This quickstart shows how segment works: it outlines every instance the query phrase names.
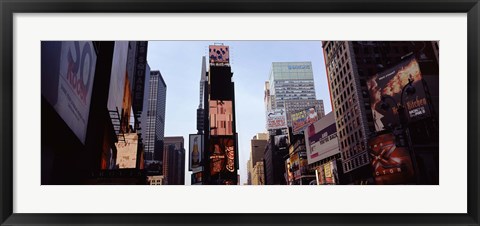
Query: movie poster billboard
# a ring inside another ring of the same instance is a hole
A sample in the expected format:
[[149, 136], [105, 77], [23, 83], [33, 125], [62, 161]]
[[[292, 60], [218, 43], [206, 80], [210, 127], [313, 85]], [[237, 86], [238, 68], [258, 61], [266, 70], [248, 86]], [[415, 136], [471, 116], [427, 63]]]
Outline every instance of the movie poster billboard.
[[211, 135], [216, 136], [233, 135], [233, 112], [232, 101], [210, 100], [209, 103], [210, 127], [211, 131], [210, 132]]
[[289, 135], [284, 134], [282, 135], [278, 135], [274, 136], [274, 144], [275, 146], [280, 148], [281, 147], [287, 147], [289, 145], [288, 136]]
[[218, 175], [220, 172], [224, 175], [235, 172], [235, 143], [233, 137], [228, 136], [224, 137], [211, 137], [209, 145], [209, 156], [210, 176]]
[[309, 164], [313, 163], [337, 154], [340, 153], [335, 120], [333, 113], [334, 112], [330, 112], [319, 120], [310, 125], [304, 130], [304, 134], [306, 143], [307, 159]]
[[216, 64], [217, 63], [229, 63], [229, 46], [219, 45], [210, 45], [209, 48], [209, 59], [210, 63]]
[[296, 113], [292, 113], [291, 115], [293, 131], [294, 134], [298, 134], [298, 133], [303, 131], [306, 127], [315, 122], [318, 120], [318, 115], [316, 111], [315, 107], [310, 107], [310, 108], [300, 111]]
[[137, 133], [126, 133], [125, 136], [125, 143], [124, 141], [120, 141], [115, 144], [115, 145], [117, 149], [117, 158], [116, 162], [119, 169], [124, 169], [128, 168], [133, 169], [131, 168], [136, 168], [137, 159], [138, 141], [138, 137]]
[[[97, 54], [91, 41], [66, 41], [62, 42], [42, 42], [42, 58], [42, 94], [47, 100], [80, 141], [84, 144], [86, 136], [88, 119], [89, 119], [90, 104], [95, 73]], [[52, 49], [47, 49], [53, 47]]]
[[337, 166], [336, 159], [329, 161], [326, 163], [316, 167], [317, 184], [320, 185], [331, 185], [340, 184]]
[[387, 134], [378, 135], [375, 137], [370, 139], [368, 143], [369, 152], [372, 160], [373, 173], [375, 178], [376, 184], [408, 184], [414, 182], [414, 171], [408, 148], [397, 147], [395, 143], [395, 136], [390, 133]]
[[202, 170], [202, 166], [203, 148], [203, 137], [205, 136], [198, 134], [190, 134], [189, 137], [189, 169], [194, 172], [197, 172]]
[[[370, 96], [372, 110], [375, 123], [375, 128], [377, 132], [385, 130], [387, 126], [396, 127], [400, 125], [397, 104], [403, 104], [405, 107], [405, 117], [411, 122], [426, 118], [431, 115], [426, 97], [419, 65], [415, 58], [411, 58], [383, 72], [373, 76], [367, 81], [367, 84]], [[401, 96], [403, 87], [408, 84], [410, 78], [414, 81], [412, 84], [415, 89], [415, 93], [411, 94], [404, 92], [403, 97], [403, 103], [401, 103], [402, 99]], [[382, 96], [385, 103], [391, 106], [387, 109], [382, 109]]]
[[267, 125], [266, 126], [267, 130], [271, 130], [278, 129], [287, 128], [287, 120], [286, 113], [285, 109], [275, 109], [271, 111], [267, 111], [266, 118]]
[[298, 152], [290, 155], [289, 161], [290, 165], [290, 171], [293, 172], [293, 179], [296, 180], [300, 179], [302, 175], [306, 175], [307, 173], [308, 167], [308, 163], [306, 157], [305, 152]]

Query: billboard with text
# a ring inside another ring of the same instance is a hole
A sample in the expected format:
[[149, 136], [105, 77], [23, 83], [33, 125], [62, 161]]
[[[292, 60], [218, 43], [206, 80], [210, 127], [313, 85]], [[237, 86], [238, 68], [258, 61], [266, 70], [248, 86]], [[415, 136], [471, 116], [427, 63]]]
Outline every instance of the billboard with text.
[[292, 125], [293, 129], [293, 133], [296, 134], [303, 131], [306, 127], [315, 122], [318, 120], [318, 116], [315, 107], [310, 107], [310, 108], [294, 113], [291, 114]]
[[82, 143], [85, 142], [88, 119], [89, 119], [90, 104], [95, 73], [97, 57], [93, 42], [89, 41], [65, 41], [63, 42], [42, 42], [42, 90], [42, 94]]
[[[409, 58], [401, 63], [376, 75], [372, 76], [367, 83], [368, 89], [370, 94], [371, 106], [375, 122], [375, 130], [378, 132], [387, 129], [388, 126], [396, 127], [400, 124], [397, 105], [404, 104], [406, 117], [411, 121], [414, 121], [428, 117], [431, 115], [426, 97], [419, 65], [415, 58]], [[412, 84], [415, 89], [414, 94], [403, 93], [403, 99], [401, 96], [402, 92], [409, 81], [409, 79], [413, 80]], [[381, 107], [383, 102], [383, 106], [390, 106], [386, 109]]]
[[333, 112], [331, 112], [314, 123], [309, 125], [304, 131], [305, 138], [308, 162], [310, 164], [340, 153], [335, 120]]
[[401, 147], [397, 147], [395, 143], [395, 136], [391, 133], [379, 135], [368, 140], [368, 147], [372, 161], [373, 173], [375, 178], [376, 184], [408, 184], [414, 182], [414, 172], [412, 163], [408, 149]]
[[267, 130], [272, 130], [276, 129], [287, 128], [287, 124], [286, 111], [283, 109], [274, 109], [276, 110], [268, 111], [267, 110], [266, 119], [267, 124], [266, 126]]

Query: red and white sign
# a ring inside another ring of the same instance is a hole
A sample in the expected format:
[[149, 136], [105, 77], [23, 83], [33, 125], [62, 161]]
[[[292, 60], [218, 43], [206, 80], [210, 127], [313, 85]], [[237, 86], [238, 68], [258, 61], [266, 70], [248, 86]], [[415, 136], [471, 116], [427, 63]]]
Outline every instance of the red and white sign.
[[266, 123], [267, 130], [277, 129], [286, 128], [287, 126], [286, 111], [283, 109], [275, 109], [275, 110], [267, 112], [266, 119]]

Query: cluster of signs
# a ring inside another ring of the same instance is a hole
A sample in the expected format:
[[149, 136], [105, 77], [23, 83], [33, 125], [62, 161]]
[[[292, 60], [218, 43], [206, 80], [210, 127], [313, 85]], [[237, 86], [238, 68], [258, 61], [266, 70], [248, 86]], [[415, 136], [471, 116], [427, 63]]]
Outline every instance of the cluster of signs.
[[[431, 115], [427, 101], [422, 77], [419, 65], [415, 58], [413, 57], [404, 61], [392, 68], [376, 75], [369, 79], [367, 83], [370, 95], [371, 105], [375, 123], [375, 130], [379, 135], [370, 139], [368, 145], [374, 170], [374, 176], [377, 184], [400, 184], [411, 183], [414, 179], [414, 174], [411, 157], [407, 148], [396, 146], [396, 136], [389, 131], [400, 126], [399, 113], [396, 104], [402, 105], [406, 108], [405, 116], [409, 122], [413, 122], [430, 117]], [[412, 85], [415, 89], [415, 93], [403, 94], [403, 98], [401, 97], [403, 88], [409, 83], [409, 80], [413, 81]], [[386, 109], [382, 108], [382, 100], [387, 101], [394, 100], [398, 103], [387, 103], [392, 108]]]
[[320, 185], [333, 185], [338, 184], [340, 183], [339, 178], [337, 167], [337, 160], [333, 160], [328, 162], [317, 167], [316, 168], [316, 174], [317, 184]]

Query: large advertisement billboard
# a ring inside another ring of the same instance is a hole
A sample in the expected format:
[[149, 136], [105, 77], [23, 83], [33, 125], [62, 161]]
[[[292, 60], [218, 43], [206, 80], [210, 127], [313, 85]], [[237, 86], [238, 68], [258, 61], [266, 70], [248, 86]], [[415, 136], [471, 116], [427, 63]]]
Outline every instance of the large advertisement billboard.
[[138, 141], [138, 135], [135, 133], [126, 133], [125, 136], [125, 142], [121, 141], [115, 144], [115, 145], [117, 149], [117, 161], [116, 161], [119, 169], [130, 168], [136, 168], [137, 159]]
[[189, 137], [189, 169], [194, 172], [197, 172], [202, 170], [202, 166], [203, 148], [203, 139], [204, 135], [196, 134], [190, 134]]
[[309, 125], [304, 131], [304, 135], [305, 137], [307, 154], [308, 164], [310, 164], [340, 153], [339, 145], [336, 130], [336, 125], [334, 116], [332, 111], [324, 117], [314, 123]]
[[215, 136], [220, 135], [233, 135], [233, 110], [232, 101], [210, 100], [209, 103], [210, 127], [210, 134]]
[[296, 180], [300, 179], [302, 175], [306, 175], [308, 170], [308, 165], [306, 157], [305, 152], [297, 152], [295, 153], [294, 153], [290, 156], [289, 161], [290, 167], [288, 172], [292, 172], [293, 174], [293, 179]]
[[229, 46], [219, 45], [210, 45], [209, 48], [209, 59], [210, 63], [229, 63]]
[[[367, 85], [369, 90], [372, 110], [375, 123], [375, 128], [377, 132], [385, 130], [388, 125], [395, 127], [400, 126], [397, 104], [402, 104], [405, 106], [406, 116], [410, 122], [429, 117], [431, 113], [429, 109], [423, 85], [422, 77], [418, 63], [415, 58], [411, 58], [383, 72], [373, 76], [368, 80]], [[404, 92], [403, 97], [403, 103], [401, 103], [402, 99], [401, 96], [403, 88], [408, 84], [410, 78], [413, 80], [412, 86], [416, 89], [413, 94]], [[389, 108], [382, 108], [382, 98], [384, 103], [383, 106], [388, 103]]]
[[219, 174], [226, 175], [235, 172], [235, 142], [232, 136], [227, 136], [225, 137], [212, 137], [210, 140], [209, 147], [210, 175], [214, 176]]
[[[85, 143], [87, 125], [89, 116], [90, 104], [95, 73], [97, 55], [92, 42], [88, 41], [65, 41], [63, 42], [55, 42], [55, 45], [60, 48], [60, 53], [54, 57], [43, 55], [48, 59], [42, 59], [42, 71], [48, 74], [42, 74], [42, 93], [43, 95], [82, 143]], [[48, 46], [50, 42], [41, 44]], [[42, 51], [50, 51], [43, 48]]]
[[294, 113], [291, 114], [292, 123], [293, 131], [294, 134], [297, 134], [302, 131], [308, 126], [318, 120], [318, 115], [316, 111], [315, 107], [310, 107], [310, 108]]
[[271, 130], [278, 129], [287, 128], [287, 124], [286, 111], [283, 109], [274, 109], [276, 110], [268, 111], [267, 110], [266, 119], [267, 124], [266, 126], [267, 130]]
[[331, 160], [326, 163], [316, 167], [316, 171], [317, 183], [319, 185], [331, 185], [340, 184], [336, 160]]
[[388, 134], [382, 134], [370, 139], [368, 143], [368, 146], [372, 161], [373, 173], [375, 178], [376, 184], [408, 184], [414, 182], [414, 172], [412, 162], [407, 148], [397, 147], [395, 143], [395, 136], [389, 132]]

